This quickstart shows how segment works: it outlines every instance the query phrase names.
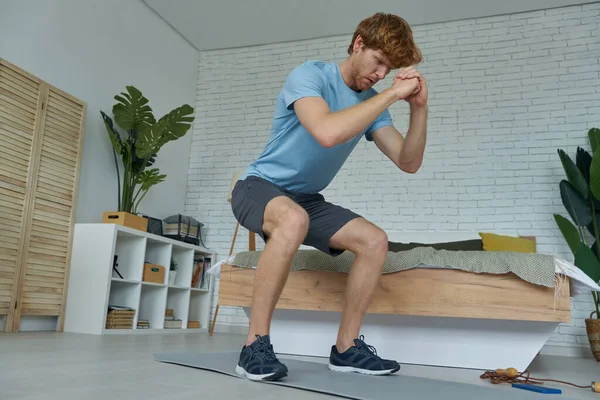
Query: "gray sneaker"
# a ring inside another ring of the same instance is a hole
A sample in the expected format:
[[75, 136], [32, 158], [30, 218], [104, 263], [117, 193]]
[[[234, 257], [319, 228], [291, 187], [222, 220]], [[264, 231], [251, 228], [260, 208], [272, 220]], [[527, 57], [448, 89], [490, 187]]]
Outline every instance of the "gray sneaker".
[[371, 375], [385, 375], [392, 374], [400, 370], [400, 366], [396, 361], [383, 359], [378, 356], [374, 347], [366, 344], [362, 335], [354, 341], [355, 345], [351, 347], [343, 353], [339, 353], [336, 345], [332, 345], [328, 366], [330, 370], [340, 372], [353, 372]]
[[243, 346], [238, 363], [236, 367], [236, 373], [245, 377], [251, 380], [258, 381], [264, 380], [273, 381], [278, 380], [286, 376], [288, 371], [287, 367], [278, 360], [273, 350], [273, 346], [271, 345], [269, 335], [260, 336], [256, 334], [257, 340], [249, 346]]

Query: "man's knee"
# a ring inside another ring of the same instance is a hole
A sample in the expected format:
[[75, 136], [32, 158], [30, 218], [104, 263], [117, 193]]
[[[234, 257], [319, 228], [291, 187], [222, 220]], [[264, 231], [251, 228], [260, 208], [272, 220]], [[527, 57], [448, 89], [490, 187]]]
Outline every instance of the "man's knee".
[[384, 230], [374, 225], [370, 225], [368, 229], [365, 230], [363, 237], [363, 244], [361, 247], [360, 252], [362, 252], [366, 255], [369, 255], [373, 257], [380, 257], [384, 258], [387, 254], [388, 250], [388, 237]]
[[274, 203], [270, 211], [267, 224], [269, 225], [268, 229], [272, 234], [283, 238], [289, 241], [300, 243], [303, 241], [307, 234], [309, 226], [309, 216], [305, 210], [288, 199], [282, 199]]
[[298, 206], [293, 206], [286, 208], [282, 214], [281, 223], [279, 228], [288, 231], [298, 233], [303, 239], [306, 235], [308, 230], [309, 224], [309, 216], [305, 210]]

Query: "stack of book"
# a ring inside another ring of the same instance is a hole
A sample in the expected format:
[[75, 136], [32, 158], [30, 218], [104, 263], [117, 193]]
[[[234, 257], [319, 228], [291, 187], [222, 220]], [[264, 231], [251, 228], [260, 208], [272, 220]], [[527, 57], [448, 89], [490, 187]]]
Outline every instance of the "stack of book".
[[150, 327], [149, 320], [147, 319], [139, 319], [137, 323], [137, 329], [149, 329]]
[[113, 305], [109, 305], [107, 313], [106, 324], [106, 329], [133, 329], [133, 322], [135, 314], [135, 309], [129, 307], [125, 307]]
[[212, 266], [212, 261], [210, 257], [199, 257], [194, 260], [195, 264], [194, 269], [192, 274], [192, 278], [191, 287], [199, 289], [207, 290], [209, 285], [208, 279], [208, 275], [206, 275], [206, 271]]
[[165, 315], [164, 328], [167, 329], [181, 329], [182, 327], [182, 320], [180, 319], [176, 319], [174, 315], [174, 310], [172, 309], [166, 309]]

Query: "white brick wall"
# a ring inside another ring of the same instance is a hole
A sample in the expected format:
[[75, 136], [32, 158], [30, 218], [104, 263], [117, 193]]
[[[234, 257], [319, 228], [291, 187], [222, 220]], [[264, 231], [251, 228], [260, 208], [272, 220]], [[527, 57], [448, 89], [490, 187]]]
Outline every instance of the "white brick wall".
[[[587, 129], [600, 125], [600, 2], [588, 5], [413, 27], [416, 41], [424, 53], [425, 61], [419, 68], [429, 82], [430, 112], [427, 148], [422, 169], [415, 175], [402, 174], [371, 142], [359, 145], [330, 187], [324, 193], [328, 199], [353, 209], [389, 231], [416, 230], [510, 231], [537, 236], [540, 251], [572, 259], [552, 216], [556, 212], [566, 215], [557, 186], [564, 175], [556, 150], [560, 147], [573, 156], [578, 145], [588, 148]], [[345, 58], [350, 35], [296, 42], [204, 52], [200, 56], [196, 121], [193, 138], [186, 207], [186, 212], [206, 223], [205, 243], [222, 257], [227, 256], [235, 224], [226, 196], [232, 171], [246, 166], [259, 155], [268, 137], [275, 100], [289, 71], [307, 59], [340, 60]], [[548, 344], [587, 347], [584, 320], [592, 310], [591, 295], [574, 299], [572, 322], [559, 327]], [[247, 320], [242, 310], [220, 308], [218, 326], [246, 328]], [[405, 132], [408, 122], [407, 106], [395, 103], [390, 110], [398, 128]], [[247, 249], [247, 233], [241, 229], [237, 249]], [[391, 76], [377, 88], [389, 87]]]

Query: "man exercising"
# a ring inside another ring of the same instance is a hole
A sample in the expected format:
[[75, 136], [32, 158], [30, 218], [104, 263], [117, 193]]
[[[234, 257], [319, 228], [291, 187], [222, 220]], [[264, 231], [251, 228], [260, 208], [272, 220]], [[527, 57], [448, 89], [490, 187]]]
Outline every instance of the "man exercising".
[[[356, 255], [348, 278], [343, 311], [336, 342], [331, 348], [329, 366], [330, 370], [378, 375], [394, 373], [400, 369], [398, 362], [380, 358], [359, 334], [361, 324], [381, 274], [388, 251], [388, 239], [384, 231], [354, 212], [326, 201], [320, 193], [332, 180], [362, 137], [373, 142], [403, 172], [416, 173], [422, 162], [426, 139], [428, 106], [426, 81], [413, 66], [422, 61], [422, 54], [413, 41], [412, 30], [406, 21], [395, 15], [378, 13], [358, 23], [348, 50], [349, 56], [339, 64], [320, 61], [307, 61], [290, 72], [277, 100], [269, 139], [263, 152], [241, 176], [232, 193], [232, 208], [235, 218], [247, 229], [260, 235], [265, 243], [256, 271], [248, 337], [242, 349], [236, 371], [252, 380], [277, 380], [287, 375], [287, 367], [277, 359], [269, 339], [270, 325], [274, 309], [287, 279], [291, 263], [301, 244], [308, 245], [335, 257], [347, 249]], [[410, 124], [405, 138], [395, 129], [387, 108], [401, 99], [410, 106]], [[394, 69], [399, 69], [393, 80], [392, 86], [379, 93], [372, 87]]]

